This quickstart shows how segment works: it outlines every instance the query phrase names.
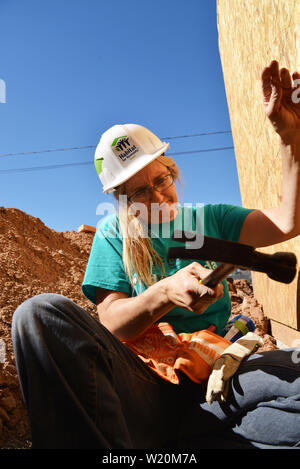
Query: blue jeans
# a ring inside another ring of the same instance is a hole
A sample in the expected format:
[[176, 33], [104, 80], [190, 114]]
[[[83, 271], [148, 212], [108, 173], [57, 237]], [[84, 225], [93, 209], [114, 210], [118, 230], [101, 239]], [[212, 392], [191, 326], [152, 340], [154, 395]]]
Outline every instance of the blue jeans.
[[47, 293], [28, 299], [17, 308], [13, 316], [12, 335], [15, 356], [20, 383], [31, 426], [33, 448], [94, 448], [98, 449], [177, 448], [283, 448], [300, 447], [300, 362], [300, 350], [279, 350], [252, 355], [244, 361], [231, 381], [230, 389], [226, 404], [215, 403], [208, 405], [205, 401], [205, 393], [201, 386], [191, 381], [182, 373], [180, 385], [172, 384], [162, 379], [90, 314], [66, 297], [57, 294]]

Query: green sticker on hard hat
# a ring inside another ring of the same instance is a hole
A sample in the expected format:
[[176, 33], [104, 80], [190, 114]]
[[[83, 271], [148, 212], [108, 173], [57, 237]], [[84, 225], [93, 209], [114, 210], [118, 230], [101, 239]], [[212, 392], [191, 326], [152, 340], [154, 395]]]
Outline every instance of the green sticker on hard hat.
[[132, 138], [127, 135], [123, 135], [118, 137], [114, 139], [111, 145], [113, 151], [116, 156], [124, 163], [128, 160], [130, 160], [134, 158], [138, 152], [139, 151], [135, 143]]
[[120, 151], [124, 150], [128, 146], [130, 146], [129, 139], [127, 135], [123, 135], [125, 136], [121, 136], [114, 139], [112, 143], [112, 147], [115, 147], [115, 150]]
[[101, 159], [95, 159], [94, 162], [97, 174], [99, 175], [101, 173], [102, 169], [103, 158], [99, 158]]

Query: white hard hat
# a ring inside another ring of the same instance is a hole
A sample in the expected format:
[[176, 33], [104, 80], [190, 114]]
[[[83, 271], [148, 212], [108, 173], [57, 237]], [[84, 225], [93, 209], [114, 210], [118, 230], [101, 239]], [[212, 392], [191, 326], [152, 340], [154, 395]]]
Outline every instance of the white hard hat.
[[103, 185], [103, 192], [106, 193], [112, 192], [118, 186], [127, 180], [163, 153], [169, 148], [169, 143], [162, 142], [159, 138], [146, 128], [140, 125], [134, 124], [122, 124], [115, 125], [102, 134], [101, 138], [95, 152], [95, 165], [97, 173]]

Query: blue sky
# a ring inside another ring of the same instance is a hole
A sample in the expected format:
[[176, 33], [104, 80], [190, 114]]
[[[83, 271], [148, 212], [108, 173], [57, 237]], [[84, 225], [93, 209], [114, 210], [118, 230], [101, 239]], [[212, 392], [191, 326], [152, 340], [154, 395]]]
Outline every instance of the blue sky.
[[[102, 132], [116, 123], [136, 123], [145, 126], [162, 138], [231, 130], [218, 46], [216, 3], [212, 0], [126, 0], [50, 0], [0, 0], [0, 79], [6, 83], [6, 103], [0, 103], [0, 155], [6, 154], [87, 146], [96, 147]], [[17, 208], [40, 219], [48, 226], [56, 231], [75, 230], [82, 224], [97, 225], [100, 216], [96, 214], [97, 204], [113, 201], [112, 195], [103, 195], [101, 184], [93, 166], [94, 148], [69, 151], [54, 151], [29, 155], [0, 157], [0, 206]], [[229, 203], [241, 205], [234, 149], [174, 156], [184, 179], [183, 203]], [[171, 146], [167, 154], [233, 146], [231, 132], [206, 136], [169, 140]], [[53, 165], [70, 165], [53, 169], [29, 170], [24, 169]]]

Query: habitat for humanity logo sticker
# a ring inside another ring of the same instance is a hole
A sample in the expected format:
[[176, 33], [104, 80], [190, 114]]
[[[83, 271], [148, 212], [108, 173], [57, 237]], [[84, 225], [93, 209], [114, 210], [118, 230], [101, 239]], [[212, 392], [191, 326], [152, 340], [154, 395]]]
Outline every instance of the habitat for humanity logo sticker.
[[129, 158], [131, 161], [138, 151], [138, 149], [136, 145], [132, 140], [132, 138], [126, 135], [115, 138], [113, 141], [111, 145], [115, 155], [119, 157], [123, 162], [127, 161]]

